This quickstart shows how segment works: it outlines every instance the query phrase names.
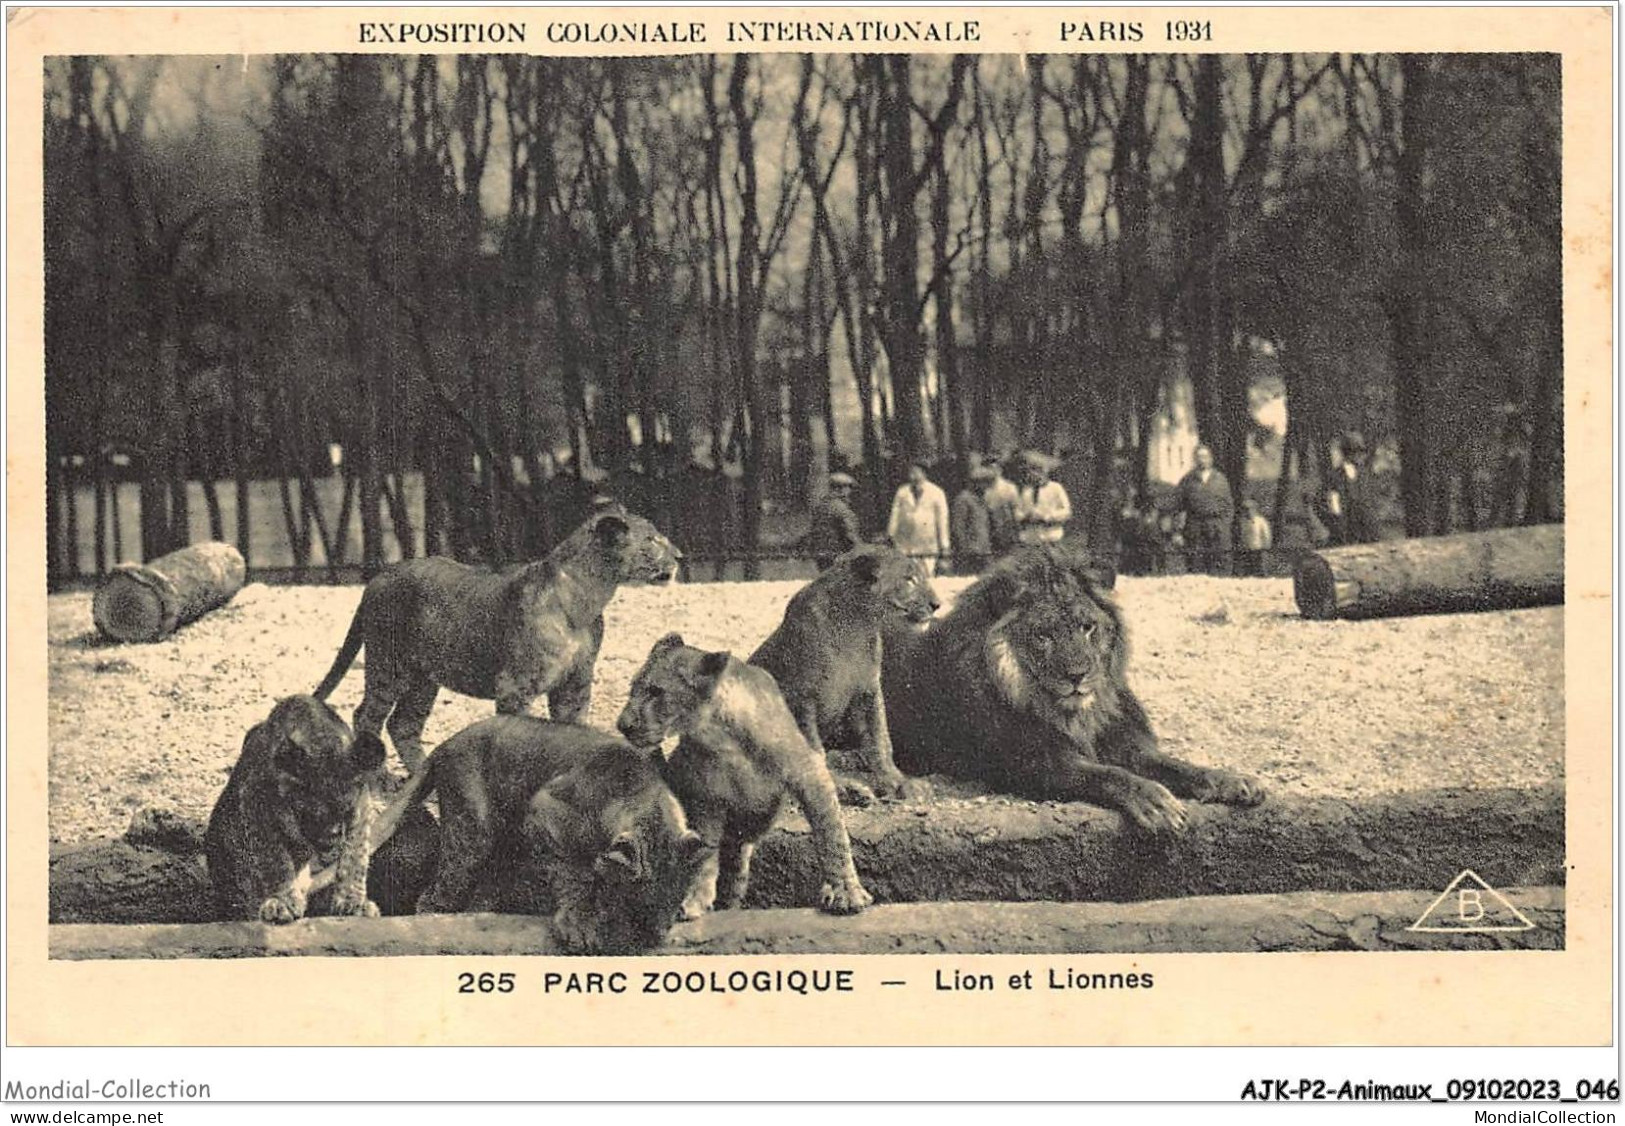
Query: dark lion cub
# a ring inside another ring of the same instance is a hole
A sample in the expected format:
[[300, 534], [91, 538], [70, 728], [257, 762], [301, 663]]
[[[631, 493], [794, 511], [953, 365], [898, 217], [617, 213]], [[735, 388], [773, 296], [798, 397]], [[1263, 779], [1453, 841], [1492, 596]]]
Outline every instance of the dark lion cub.
[[[710, 848], [687, 824], [683, 810], [648, 753], [607, 732], [525, 716], [495, 716], [469, 726], [446, 740], [379, 818], [377, 835], [384, 840], [372, 861], [368, 888], [386, 910], [446, 913], [475, 909], [548, 910], [561, 945], [573, 952], [636, 953], [660, 945], [676, 920], [683, 897]], [[540, 874], [541, 895], [516, 906], [515, 882]], [[439, 799], [438, 823], [420, 804], [433, 792]]]
[[366, 867], [373, 811], [371, 784], [386, 755], [382, 743], [374, 736], [355, 736], [331, 707], [308, 696], [292, 696], [277, 703], [266, 720], [247, 732], [239, 758], [210, 816], [205, 838], [207, 866], [221, 918], [286, 923], [304, 916], [311, 885], [311, 867], [321, 854], [341, 848], [331, 914], [376, 915], [379, 911], [366, 895]]
[[792, 795], [807, 817], [823, 870], [820, 907], [831, 914], [856, 914], [873, 902], [856, 873], [833, 782], [824, 759], [802, 735], [772, 676], [723, 652], [705, 652], [686, 645], [675, 632], [658, 641], [632, 683], [627, 704], [616, 725], [636, 745], [655, 747], [672, 733], [683, 737], [665, 765], [665, 777], [687, 811], [690, 824], [708, 840], [721, 843], [714, 864], [707, 864], [685, 903], [685, 916], [696, 917], [711, 907], [736, 908], [746, 893], [752, 849], [773, 824], [787, 795]]

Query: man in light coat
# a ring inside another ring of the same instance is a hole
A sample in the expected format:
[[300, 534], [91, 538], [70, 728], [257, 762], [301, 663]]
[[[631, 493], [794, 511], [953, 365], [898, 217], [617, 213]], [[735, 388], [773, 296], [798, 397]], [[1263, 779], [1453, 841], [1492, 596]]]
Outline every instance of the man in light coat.
[[904, 553], [918, 559], [929, 576], [935, 574], [938, 558], [950, 552], [950, 541], [948, 503], [944, 491], [928, 479], [924, 466], [916, 462], [910, 465], [908, 480], [895, 494], [888, 524], [888, 536], [894, 546]]

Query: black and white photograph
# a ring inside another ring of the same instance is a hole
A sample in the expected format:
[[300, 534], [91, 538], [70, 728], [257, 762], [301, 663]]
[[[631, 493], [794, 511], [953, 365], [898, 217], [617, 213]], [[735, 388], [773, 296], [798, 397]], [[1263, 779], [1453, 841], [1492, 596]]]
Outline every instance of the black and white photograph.
[[[705, 977], [709, 994], [825, 988], [848, 965], [900, 997], [1004, 991], [1017, 984], [980, 955], [1042, 955], [1026, 987], [1099, 998], [1157, 989], [1165, 955], [1351, 954], [1372, 975], [1440, 954], [1517, 956], [1535, 972], [1570, 947], [1572, 721], [1565, 658], [1566, 460], [1565, 262], [1565, 55], [1558, 50], [1249, 52], [1169, 8], [1126, 22], [1046, 8], [1024, 54], [981, 40], [974, 8], [865, 15], [860, 10], [479, 13], [464, 23], [338, 20], [353, 41], [302, 52], [47, 53], [43, 58], [43, 747], [32, 763], [46, 808], [48, 962], [443, 958], [474, 993], [522, 990], [529, 955], [564, 982], [604, 965]], [[1606, 719], [1588, 769], [1607, 786]]]

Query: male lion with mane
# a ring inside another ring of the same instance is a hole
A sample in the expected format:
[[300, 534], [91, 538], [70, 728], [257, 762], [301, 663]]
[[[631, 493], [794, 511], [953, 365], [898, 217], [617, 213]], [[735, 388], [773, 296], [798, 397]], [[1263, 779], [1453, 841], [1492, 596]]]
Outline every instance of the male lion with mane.
[[1265, 795], [1258, 781], [1237, 773], [1188, 763], [1161, 752], [1145, 711], [1127, 685], [1128, 641], [1120, 611], [1099, 583], [1086, 554], [1062, 542], [1019, 547], [961, 595], [951, 610], [919, 636], [888, 635], [882, 685], [898, 766], [911, 773], [934, 773], [980, 780], [1000, 790], [1033, 799], [1080, 800], [1119, 810], [1144, 830], [1178, 833], [1187, 822], [1181, 798], [1242, 806], [1259, 804]]

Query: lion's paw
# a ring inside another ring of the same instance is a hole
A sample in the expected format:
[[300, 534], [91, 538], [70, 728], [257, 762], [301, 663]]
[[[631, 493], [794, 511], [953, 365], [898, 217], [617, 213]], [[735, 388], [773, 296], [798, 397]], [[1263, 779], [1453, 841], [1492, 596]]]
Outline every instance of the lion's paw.
[[871, 895], [860, 883], [849, 881], [842, 884], [826, 883], [822, 888], [820, 894], [820, 909], [827, 913], [839, 915], [851, 915], [859, 913], [874, 903]]
[[683, 900], [679, 918], [684, 921], [691, 921], [701, 918], [712, 909], [713, 901], [708, 897], [695, 894], [691, 894]]
[[335, 896], [331, 913], [336, 916], [343, 916], [373, 918], [380, 916], [380, 910], [377, 904], [364, 896], [358, 899], [350, 896]]
[[923, 802], [931, 800], [935, 792], [930, 782], [922, 778], [913, 778], [900, 775], [890, 784], [888, 796], [894, 799], [909, 802]]
[[259, 916], [262, 921], [273, 924], [285, 924], [293, 922], [300, 918], [303, 912], [300, 906], [283, 896], [272, 896], [263, 902], [259, 910]]
[[1260, 781], [1252, 777], [1228, 770], [1214, 769], [1209, 771], [1206, 779], [1207, 787], [1202, 800], [1214, 803], [1245, 807], [1255, 806], [1266, 800], [1266, 791]]
[[553, 930], [561, 946], [566, 950], [573, 953], [589, 953], [597, 949], [598, 941], [595, 929], [575, 911], [567, 907], [561, 907], [555, 913], [551, 921]]
[[1183, 832], [1187, 824], [1187, 814], [1183, 803], [1161, 784], [1145, 779], [1137, 779], [1137, 784], [1124, 796], [1121, 807], [1124, 813], [1142, 829], [1155, 834]]
[[873, 789], [864, 782], [848, 777], [838, 777], [836, 781], [838, 801], [841, 805], [859, 808], [866, 808], [876, 804], [877, 797]]

